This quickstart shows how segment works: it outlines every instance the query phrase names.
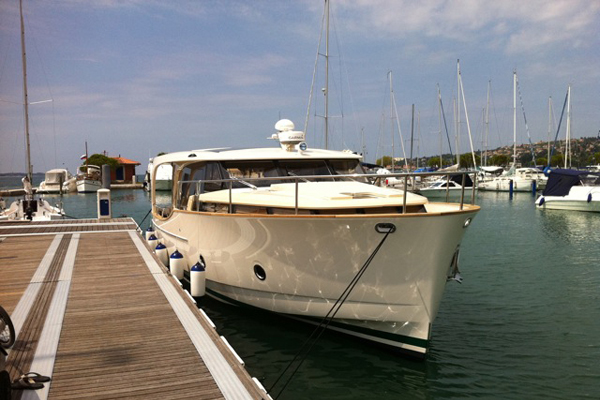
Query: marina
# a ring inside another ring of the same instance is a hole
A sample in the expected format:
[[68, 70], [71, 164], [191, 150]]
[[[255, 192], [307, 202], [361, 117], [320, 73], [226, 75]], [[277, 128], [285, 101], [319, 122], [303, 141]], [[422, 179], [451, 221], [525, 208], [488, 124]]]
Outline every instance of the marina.
[[11, 316], [15, 327], [16, 341], [9, 351], [5, 366], [13, 382], [29, 370], [53, 379], [38, 390], [13, 391], [15, 398], [144, 398], [257, 399], [266, 398], [266, 394], [243, 368], [243, 362], [216, 330], [212, 323], [148, 249], [136, 230], [137, 225], [131, 217], [101, 220], [93, 219], [35, 222], [7, 222], [0, 225], [0, 273], [3, 277], [0, 287], [0, 303]]
[[[430, 399], [600, 399], [600, 268], [600, 175], [600, 136], [596, 115], [597, 75], [592, 58], [600, 8], [583, 1], [544, 9], [543, 18], [533, 18], [543, 6], [539, 1], [519, 7], [452, 2], [434, 7], [387, 1], [376, 4], [324, 1], [318, 30], [319, 6], [295, 3], [192, 5], [119, 2], [83, 7], [76, 2], [53, 7], [43, 3], [12, 0], [1, 6], [3, 67], [0, 76], [2, 146], [0, 157], [0, 400], [43, 399]], [[378, 81], [387, 76], [381, 110], [377, 111]], [[568, 87], [560, 115], [551, 98]], [[557, 35], [565, 20], [577, 21]], [[492, 83], [503, 90], [492, 96]]]
[[[379, 398], [384, 399], [460, 399], [465, 397], [519, 399], [595, 398], [600, 392], [600, 375], [596, 367], [600, 354], [600, 342], [596, 334], [600, 329], [600, 310], [597, 305], [600, 271], [597, 267], [600, 251], [593, 243], [600, 243], [600, 220], [596, 213], [535, 209], [535, 196], [529, 193], [478, 192], [475, 200], [482, 208], [462, 243], [461, 273], [464, 279], [462, 285], [451, 281], [447, 286], [434, 327], [429, 357], [424, 363], [403, 358], [335, 332], [326, 332], [316, 344], [284, 393], [282, 399], [324, 398], [345, 399]], [[245, 362], [249, 374], [258, 378], [268, 391], [312, 331], [313, 326], [269, 313], [232, 306], [205, 296], [198, 303]], [[128, 215], [141, 223], [149, 212], [150, 194], [142, 190], [125, 189], [112, 192], [114, 216]], [[61, 197], [68, 215], [79, 218], [95, 218], [97, 211], [95, 194], [72, 194]], [[61, 198], [57, 195], [47, 195], [46, 199], [54, 204]], [[149, 226], [147, 217], [142, 226], [144, 230]]]

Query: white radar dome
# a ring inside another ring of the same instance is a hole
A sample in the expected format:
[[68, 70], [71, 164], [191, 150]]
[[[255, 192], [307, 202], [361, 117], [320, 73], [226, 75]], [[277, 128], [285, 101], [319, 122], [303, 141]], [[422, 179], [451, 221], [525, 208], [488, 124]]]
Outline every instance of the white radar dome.
[[275, 125], [275, 129], [279, 132], [288, 131], [293, 131], [295, 127], [294, 123], [290, 120], [286, 119], [280, 119]]

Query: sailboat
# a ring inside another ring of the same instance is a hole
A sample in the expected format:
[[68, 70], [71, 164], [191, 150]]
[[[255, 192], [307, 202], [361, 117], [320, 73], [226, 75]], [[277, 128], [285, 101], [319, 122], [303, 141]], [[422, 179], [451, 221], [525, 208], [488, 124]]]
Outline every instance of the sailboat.
[[23, 17], [22, 0], [20, 0], [19, 6], [20, 14], [21, 38], [22, 62], [25, 123], [26, 152], [28, 169], [27, 174], [22, 180], [25, 193], [23, 199], [15, 200], [8, 208], [0, 209], [0, 221], [11, 220], [46, 220], [61, 219], [65, 216], [61, 206], [53, 207], [48, 201], [40, 197], [35, 197], [32, 189], [33, 173], [31, 159], [29, 128], [29, 122], [27, 85], [25, 40], [24, 21]]
[[481, 190], [498, 191], [531, 192], [537, 184], [545, 185], [546, 179], [542, 171], [532, 167], [516, 168], [517, 147], [516, 143], [517, 137], [517, 116], [516, 112], [517, 100], [517, 73], [515, 69], [513, 73], [513, 160], [511, 168], [503, 174], [492, 179], [479, 182], [478, 188]]

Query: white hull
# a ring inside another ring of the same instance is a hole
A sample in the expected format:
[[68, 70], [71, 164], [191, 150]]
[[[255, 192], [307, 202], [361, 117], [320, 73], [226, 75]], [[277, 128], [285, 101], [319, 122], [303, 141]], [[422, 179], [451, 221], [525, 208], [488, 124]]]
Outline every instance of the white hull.
[[88, 193], [97, 192], [102, 186], [102, 182], [97, 180], [86, 179], [82, 179], [77, 181], [77, 192], [80, 193]]
[[26, 200], [15, 200], [6, 210], [0, 210], [0, 221], [21, 221], [26, 220], [41, 221], [63, 219], [64, 217], [64, 213], [60, 208], [51, 206], [45, 199], [37, 198], [38, 199]]
[[563, 210], [593, 212], [600, 212], [600, 187], [594, 186], [573, 186], [570, 190], [568, 195], [564, 196], [540, 196], [536, 201], [536, 206], [541, 209]]
[[[378, 216], [251, 216], [177, 211], [167, 220], [154, 219], [158, 232], [171, 254], [176, 249], [185, 255], [188, 268], [202, 256], [206, 262], [207, 291], [216, 297], [280, 313], [306, 318], [321, 318], [325, 316], [385, 235], [375, 231], [375, 225], [380, 222], [396, 224], [397, 230], [387, 240], [332, 323], [332, 328], [419, 354], [426, 354], [431, 325], [437, 313], [454, 255], [464, 234], [465, 221], [473, 217], [479, 208], [465, 205], [465, 211], [432, 217], [425, 214], [389, 214]], [[265, 270], [266, 280], [260, 280], [253, 270], [257, 264]], [[429, 211], [448, 210], [448, 205], [426, 204]]]
[[[479, 190], [507, 192], [510, 191], [510, 182], [513, 181], [513, 192], [532, 192], [534, 180], [530, 179], [508, 178], [498, 178], [491, 181], [484, 182], [480, 182], [478, 186]], [[536, 190], [538, 189], [536, 181]]]
[[52, 183], [46, 184], [46, 182], [41, 182], [38, 188], [38, 193], [54, 194], [65, 193], [69, 193], [76, 192], [77, 190], [76, 182], [75, 178], [71, 178], [62, 185], [62, 191], [60, 183]]

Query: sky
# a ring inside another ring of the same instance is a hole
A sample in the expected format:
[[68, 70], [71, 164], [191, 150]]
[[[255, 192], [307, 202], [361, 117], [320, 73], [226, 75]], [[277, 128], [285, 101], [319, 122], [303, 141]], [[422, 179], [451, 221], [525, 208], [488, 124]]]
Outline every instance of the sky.
[[[74, 174], [87, 143], [88, 154], [105, 152], [141, 162], [136, 172], [143, 175], [149, 158], [158, 153], [217, 147], [269, 147], [278, 145], [267, 138], [275, 132], [274, 125], [281, 117], [294, 121], [297, 130], [306, 130], [308, 147], [323, 147], [325, 56], [325, 40], [321, 30], [325, 2], [317, 0], [192, 1], [142, 0], [24, 0], [31, 147], [34, 172], [66, 167]], [[453, 107], [457, 94], [457, 59], [460, 63], [464, 102], [460, 98], [461, 118], [458, 143], [461, 154], [470, 151], [469, 129], [475, 150], [513, 144], [513, 73], [516, 69], [519, 83], [517, 143], [545, 141], [554, 138], [567, 90], [571, 84], [571, 137], [596, 137], [600, 129], [600, 0], [502, 0], [494, 2], [470, 0], [370, 0], [332, 1], [330, 10], [329, 69], [329, 148], [364, 152], [367, 163], [385, 155], [410, 155], [411, 142], [414, 156], [427, 156], [449, 151], [445, 130], [441, 136], [437, 88], [439, 84], [453, 152], [457, 150]], [[0, 173], [26, 171], [19, 9], [18, 0], [1, 0], [0, 9]], [[491, 90], [488, 125], [484, 120], [489, 86]], [[565, 138], [566, 115], [558, 138]], [[549, 97], [553, 105], [553, 116], [549, 117]], [[315, 83], [309, 109], [313, 74]], [[390, 106], [392, 85], [394, 105]]]

